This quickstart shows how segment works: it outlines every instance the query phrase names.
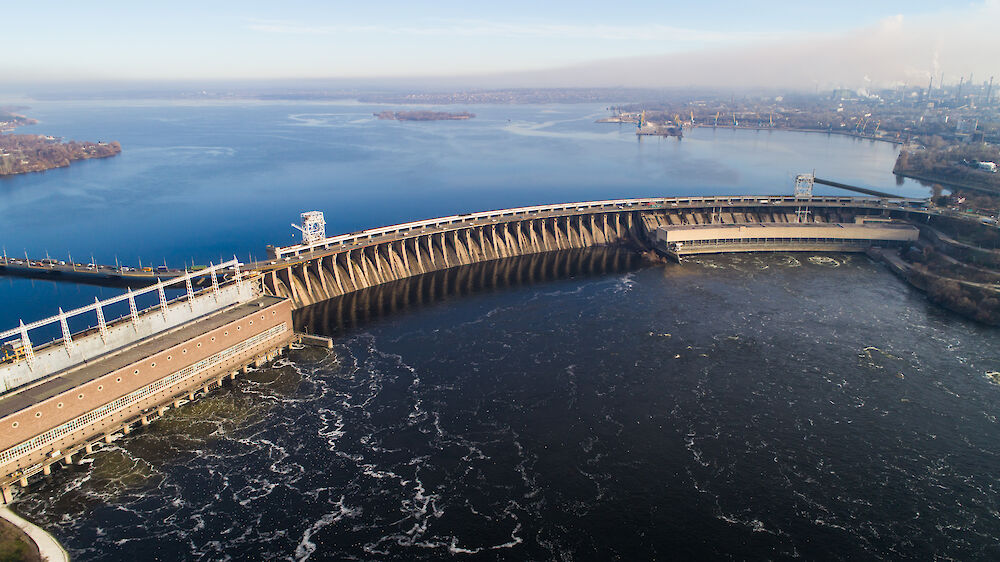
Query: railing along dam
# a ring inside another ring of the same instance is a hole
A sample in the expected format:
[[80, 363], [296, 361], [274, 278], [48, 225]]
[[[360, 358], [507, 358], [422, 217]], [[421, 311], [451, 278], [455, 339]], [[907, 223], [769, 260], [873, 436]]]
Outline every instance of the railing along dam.
[[649, 233], [661, 225], [690, 224], [792, 223], [801, 220], [820, 222], [848, 222], [858, 215], [908, 215], [917, 212], [922, 200], [863, 197], [721, 196], [707, 197], [627, 199], [526, 207], [435, 218], [325, 238], [316, 242], [269, 249], [270, 260], [249, 265], [263, 274], [266, 292], [291, 299], [297, 308], [400, 279], [466, 264], [559, 250], [632, 243], [639, 247], [646, 246]]

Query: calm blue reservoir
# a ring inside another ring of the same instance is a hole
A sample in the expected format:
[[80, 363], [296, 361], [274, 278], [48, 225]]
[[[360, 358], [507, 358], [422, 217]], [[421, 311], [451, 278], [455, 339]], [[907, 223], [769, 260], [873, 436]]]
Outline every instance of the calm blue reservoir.
[[[263, 256], [265, 244], [291, 244], [295, 231], [289, 226], [303, 210], [323, 210], [330, 234], [442, 215], [524, 205], [623, 197], [791, 192], [793, 175], [815, 169], [818, 176], [912, 196], [925, 196], [928, 190], [911, 181], [898, 186], [890, 171], [898, 150], [894, 145], [819, 134], [699, 129], [688, 131], [684, 140], [635, 137], [631, 126], [593, 123], [607, 113], [602, 105], [579, 105], [443, 107], [444, 111], [472, 110], [478, 116], [470, 121], [404, 122], [374, 120], [372, 113], [396, 107], [351, 103], [188, 103], [140, 101], [134, 102], [37, 102], [27, 112], [41, 123], [21, 130], [83, 140], [119, 140], [124, 153], [112, 159], [75, 163], [72, 167], [0, 180], [0, 243], [10, 255], [50, 256], [85, 261], [178, 265]], [[19, 318], [37, 319], [108, 294], [106, 290], [0, 278], [0, 326], [14, 326]]]

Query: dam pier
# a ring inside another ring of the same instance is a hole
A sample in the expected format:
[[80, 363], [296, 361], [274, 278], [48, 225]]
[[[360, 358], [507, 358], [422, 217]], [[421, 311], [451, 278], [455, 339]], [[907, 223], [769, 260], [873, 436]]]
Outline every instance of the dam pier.
[[[292, 310], [351, 294], [386, 300], [378, 288], [411, 277], [442, 271], [437, 282], [460, 287], [503, 285], [524, 277], [549, 278], [562, 267], [602, 271], [615, 269], [616, 258], [598, 261], [573, 254], [583, 248], [628, 246], [680, 260], [683, 255], [737, 251], [865, 251], [871, 247], [908, 244], [920, 234], [915, 226], [933, 220], [923, 200], [880, 197], [825, 197], [799, 194], [795, 196], [730, 196], [622, 199], [535, 206], [448, 216], [327, 237], [322, 213], [314, 211], [302, 214], [302, 243], [268, 249], [268, 259], [248, 264], [233, 260], [196, 271], [173, 272], [169, 278], [113, 298], [0, 332], [0, 490], [5, 504], [39, 475], [49, 475], [56, 465], [77, 463], [82, 457], [238, 376], [240, 372], [274, 359], [295, 340], [330, 346], [330, 339], [296, 334], [293, 328]], [[447, 274], [454, 267], [510, 258], [519, 263], [501, 280]], [[537, 260], [530, 257], [560, 251], [566, 262]], [[437, 291], [430, 286], [416, 296], [432, 300]], [[390, 300], [409, 297], [389, 291]], [[101, 271], [113, 280], [115, 271]], [[340, 316], [343, 311], [321, 311]]]

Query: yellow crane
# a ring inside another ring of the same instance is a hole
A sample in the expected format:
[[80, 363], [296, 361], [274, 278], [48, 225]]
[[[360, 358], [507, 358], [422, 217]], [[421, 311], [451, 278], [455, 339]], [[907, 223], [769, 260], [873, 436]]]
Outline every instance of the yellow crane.
[[693, 109], [690, 113], [691, 124], [694, 125], [695, 121], [695, 119], [693, 113]]
[[26, 358], [27, 354], [20, 341], [13, 342], [7, 342], [0, 346], [0, 363], [15, 362], [21, 361], [22, 359]]

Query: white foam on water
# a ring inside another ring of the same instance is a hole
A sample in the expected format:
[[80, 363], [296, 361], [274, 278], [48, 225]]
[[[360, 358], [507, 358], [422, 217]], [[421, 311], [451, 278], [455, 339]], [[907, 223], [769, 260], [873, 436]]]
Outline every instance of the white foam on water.
[[307, 560], [317, 551], [317, 545], [311, 539], [317, 532], [326, 527], [335, 523], [339, 522], [346, 517], [354, 518], [359, 516], [363, 511], [359, 508], [352, 508], [345, 505], [345, 497], [341, 496], [339, 500], [335, 505], [338, 509], [324, 514], [304, 531], [294, 553], [294, 559], [299, 562], [303, 562]]
[[842, 262], [829, 256], [811, 256], [806, 259], [812, 264], [817, 265], [832, 267], [840, 267], [842, 264]]

